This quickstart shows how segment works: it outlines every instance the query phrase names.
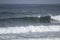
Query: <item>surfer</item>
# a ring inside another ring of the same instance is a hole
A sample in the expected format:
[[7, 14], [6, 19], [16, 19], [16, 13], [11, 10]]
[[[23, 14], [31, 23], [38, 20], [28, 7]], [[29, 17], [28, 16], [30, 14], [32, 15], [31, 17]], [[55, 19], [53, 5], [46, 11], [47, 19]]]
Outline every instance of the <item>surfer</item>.
[[49, 16], [43, 16], [45, 17], [40, 17], [39, 21], [43, 23], [50, 23], [51, 21], [51, 17]]

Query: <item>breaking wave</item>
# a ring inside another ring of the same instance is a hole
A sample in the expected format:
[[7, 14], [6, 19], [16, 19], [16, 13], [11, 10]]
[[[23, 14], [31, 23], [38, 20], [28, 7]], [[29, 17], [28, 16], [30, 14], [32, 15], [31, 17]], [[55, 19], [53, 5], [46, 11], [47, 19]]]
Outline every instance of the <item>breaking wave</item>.
[[0, 28], [0, 34], [4, 34], [11, 33], [23, 33], [36, 32], [47, 32], [56, 31], [60, 31], [60, 25], [55, 25], [45, 26], [43, 25], [37, 26], [29, 25], [31, 26], [23, 27], [25, 26], [19, 27], [15, 26], [17, 27], [12, 27]]
[[49, 16], [31, 16], [21, 17], [9, 18], [4, 18], [0, 19], [0, 21], [11, 20], [21, 20], [21, 18], [23, 22], [23, 20], [30, 21], [32, 22], [32, 21], [45, 23], [49, 23], [54, 21], [55, 22], [60, 22], [60, 15], [53, 16], [51, 15]]
[[[14, 33], [22, 33], [35, 32], [43, 32], [48, 31], [46, 32], [51, 31], [60, 31], [60, 25], [46, 25], [48, 26], [44, 25], [27, 25], [29, 26], [24, 27], [26, 26], [17, 26], [13, 27], [12, 25], [12, 27], [8, 26], [9, 27], [4, 27], [0, 28], [0, 34], [1, 34]], [[0, 21], [8, 20], [13, 20], [12, 22], [14, 21], [15, 22], [14, 20], [17, 20], [18, 19], [18, 20], [23, 19], [22, 21], [25, 20], [33, 20], [33, 21], [37, 19], [40, 19], [42, 17], [21, 17], [23, 18], [12, 18], [0, 19]], [[52, 20], [53, 18], [55, 23], [56, 21], [56, 20], [60, 22], [60, 18], [59, 20], [60, 16], [60, 15], [56, 15], [58, 16], [50, 16]], [[45, 17], [46, 16], [43, 17], [44, 19]], [[7, 22], [8, 21], [6, 21], [6, 22]], [[24, 25], [24, 22], [23, 23]], [[6, 23], [5, 22], [5, 24], [6, 24]], [[37, 24], [37, 23], [36, 22], [36, 24]]]
[[55, 15], [57, 16], [51, 16], [52, 19], [59, 20], [60, 22], [60, 15]]

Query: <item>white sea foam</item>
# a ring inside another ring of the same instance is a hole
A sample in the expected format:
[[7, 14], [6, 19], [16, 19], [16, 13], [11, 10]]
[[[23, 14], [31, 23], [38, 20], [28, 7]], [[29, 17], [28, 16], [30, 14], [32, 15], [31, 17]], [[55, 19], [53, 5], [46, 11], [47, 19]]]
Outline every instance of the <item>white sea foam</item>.
[[60, 21], [60, 15], [55, 15], [57, 16], [51, 16], [51, 18], [56, 20]]
[[60, 38], [45, 38], [33, 39], [23, 39], [19, 38], [21, 39], [11, 39], [14, 40], [60, 40]]
[[0, 34], [4, 34], [11, 33], [22, 33], [35, 32], [46, 32], [51, 31], [49, 32], [54, 31], [60, 31], [60, 25], [56, 25], [46, 26], [41, 25], [39, 26], [35, 26], [31, 25], [26, 27], [23, 26], [19, 27], [15, 26], [17, 27], [12, 27], [0, 28]]

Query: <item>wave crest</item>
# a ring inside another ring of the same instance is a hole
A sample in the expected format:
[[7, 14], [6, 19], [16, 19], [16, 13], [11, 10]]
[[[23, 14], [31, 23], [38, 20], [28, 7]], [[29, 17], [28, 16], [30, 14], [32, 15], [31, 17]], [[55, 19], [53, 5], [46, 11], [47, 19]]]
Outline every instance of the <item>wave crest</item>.
[[5, 20], [18, 20], [16, 19], [21, 20], [19, 19], [26, 20], [38, 22], [46, 23], [50, 23], [51, 17], [49, 16], [44, 16], [40, 17], [27, 17], [15, 18], [10, 18], [0, 19], [0, 21]]
[[29, 16], [23, 17], [19, 17], [15, 18], [17, 17], [13, 18], [8, 18], [0, 19], [0, 21], [9, 21], [16, 20], [14, 21], [19, 20], [21, 20], [21, 18], [23, 22], [25, 19], [26, 23], [27, 21], [30, 22], [36, 22], [47, 23], [58, 22], [56, 23], [60, 22], [60, 15], [55, 16], [49, 15], [51, 16]]

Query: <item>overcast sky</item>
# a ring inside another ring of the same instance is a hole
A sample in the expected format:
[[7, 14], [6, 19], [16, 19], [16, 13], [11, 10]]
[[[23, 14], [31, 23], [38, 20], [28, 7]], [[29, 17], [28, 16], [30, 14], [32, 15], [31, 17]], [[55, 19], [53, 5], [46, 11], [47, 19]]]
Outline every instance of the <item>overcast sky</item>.
[[60, 4], [60, 0], [0, 0], [0, 4]]

